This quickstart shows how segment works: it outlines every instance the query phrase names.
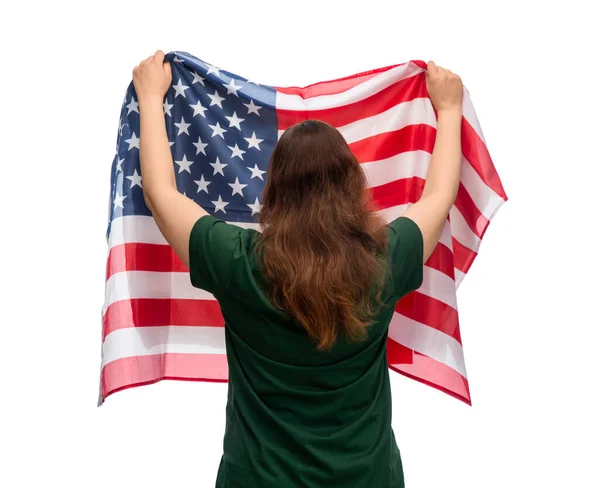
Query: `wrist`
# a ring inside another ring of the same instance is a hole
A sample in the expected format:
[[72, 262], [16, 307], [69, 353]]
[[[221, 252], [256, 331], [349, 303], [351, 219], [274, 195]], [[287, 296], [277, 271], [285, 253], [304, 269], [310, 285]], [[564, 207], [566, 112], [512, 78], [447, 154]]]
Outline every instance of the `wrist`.
[[451, 108], [446, 108], [438, 110], [438, 117], [455, 118], [457, 117], [460, 118], [462, 117], [462, 107], [453, 107]]
[[160, 97], [154, 96], [138, 96], [138, 102], [140, 109], [150, 108], [155, 107], [161, 107], [161, 109], [163, 105], [163, 101]]

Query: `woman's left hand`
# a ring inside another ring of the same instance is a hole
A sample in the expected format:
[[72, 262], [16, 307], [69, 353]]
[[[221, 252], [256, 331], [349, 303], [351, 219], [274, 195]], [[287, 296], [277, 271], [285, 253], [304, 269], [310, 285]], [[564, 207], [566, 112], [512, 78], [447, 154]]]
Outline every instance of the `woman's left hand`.
[[146, 104], [147, 102], [158, 101], [163, 102], [166, 93], [171, 85], [172, 79], [171, 64], [168, 62], [164, 62], [165, 53], [159, 49], [155, 54], [142, 61], [140, 64], [133, 69], [133, 81], [139, 104]]

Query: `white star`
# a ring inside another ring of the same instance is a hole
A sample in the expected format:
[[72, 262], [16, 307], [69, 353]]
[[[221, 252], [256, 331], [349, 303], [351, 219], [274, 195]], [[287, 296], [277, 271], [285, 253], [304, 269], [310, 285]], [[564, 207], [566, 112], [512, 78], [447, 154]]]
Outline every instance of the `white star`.
[[175, 62], [183, 64], [183, 60], [179, 59], [176, 55], [173, 60]]
[[214, 169], [213, 176], [219, 173], [224, 176], [223, 169], [225, 167], [229, 165], [227, 164], [222, 164], [217, 156], [215, 163], [209, 163]]
[[242, 160], [243, 160], [243, 155], [246, 151], [240, 149], [237, 145], [237, 142], [234, 147], [230, 146], [227, 147], [232, 151], [232, 153], [231, 158], [238, 157]]
[[244, 104], [248, 109], [248, 115], [252, 113], [254, 113], [260, 116], [259, 111], [262, 107], [255, 105], [253, 99], [252, 101], [251, 99], [249, 104], [244, 103]]
[[181, 79], [179, 79], [177, 84], [171, 86], [175, 89], [176, 93], [175, 98], [177, 98], [177, 96], [181, 95], [185, 98], [186, 98], [185, 91], [187, 89], [189, 89], [189, 87], [182, 84]]
[[232, 188], [232, 196], [238, 193], [243, 197], [244, 196], [242, 190], [247, 186], [249, 185], [245, 184], [241, 184], [238, 177], [236, 177], [236, 179], [234, 183], [229, 183], [229, 186], [233, 187]]
[[136, 136], [135, 132], [132, 132], [132, 134], [131, 138], [126, 140], [126, 141], [129, 145], [128, 151], [135, 147], [139, 149], [139, 147], [140, 139]]
[[205, 86], [204, 81], [204, 80], [197, 72], [193, 71], [192, 73], [193, 75], [193, 79], [192, 84], [199, 83], [203, 86]]
[[130, 102], [127, 106], [128, 110], [127, 116], [128, 115], [133, 111], [138, 113], [139, 115], [139, 106], [138, 102], [134, 100], [133, 95]]
[[206, 154], [205, 149], [208, 145], [209, 144], [205, 143], [202, 142], [200, 137], [198, 137], [198, 142], [193, 143], [197, 150], [196, 155], [198, 155], [201, 151], [205, 156]]
[[173, 106], [175, 105], [171, 104], [169, 104], [166, 99], [163, 104], [163, 113], [169, 116], [173, 116], [172, 115], [170, 111]]
[[215, 206], [215, 212], [219, 211], [219, 210], [224, 212], [222, 213], [226, 213], [225, 208], [225, 206], [229, 204], [229, 202], [224, 202], [221, 197], [221, 195], [220, 194], [217, 201], [211, 201]]
[[222, 109], [223, 108], [221, 102], [226, 99], [224, 98], [219, 96], [218, 91], [217, 93], [216, 89], [214, 94], [207, 94], [211, 101], [209, 106], [217, 105], [218, 107]]
[[207, 188], [210, 183], [210, 181], [206, 181], [203, 176], [202, 174], [200, 180], [196, 180], [194, 181], [198, 186], [197, 194], [201, 191], [206, 191], [204, 192], [209, 193], [208, 188]]
[[122, 167], [121, 166], [122, 164], [125, 160], [125, 158], [121, 159], [118, 159], [118, 161], [116, 167], [117, 171], [122, 171]]
[[180, 166], [178, 173], [180, 173], [184, 171], [186, 171], [191, 174], [190, 166], [195, 162], [193, 161], [188, 161], [185, 154], [184, 153], [183, 159], [180, 161], [176, 161], [174, 162]]
[[241, 130], [241, 126], [239, 125], [246, 119], [242, 119], [237, 116], [236, 112], [234, 112], [232, 116], [227, 116], [224, 118], [228, 119], [230, 124], [229, 127], [235, 127], [240, 130]]
[[255, 177], [257, 177], [264, 181], [262, 174], [266, 173], [266, 171], [260, 170], [257, 165], [256, 163], [254, 166], [254, 168], [246, 167], [252, 172], [251, 179], [252, 179]]
[[254, 131], [251, 138], [244, 138], [248, 143], [248, 148], [250, 148], [254, 147], [260, 151], [260, 149], [259, 144], [265, 140], [261, 139], [258, 139]]
[[114, 201], [113, 200], [114, 209], [118, 208], [116, 207], [124, 208], [123, 201], [126, 197], [126, 195], [124, 196], [122, 196], [117, 193], [116, 194]]
[[120, 126], [119, 129], [119, 135], [122, 136], [122, 132], [125, 125], [124, 121]]
[[220, 68], [217, 67], [206, 63], [208, 68], [207, 75], [209, 75], [212, 73], [216, 73], [217, 76], [220, 76]]
[[174, 144], [174, 140], [173, 142], [169, 141], [169, 145], [170, 147]]
[[205, 114], [203, 113], [208, 109], [203, 106], [199, 100], [198, 100], [196, 104], [194, 105], [190, 104], [190, 107], [194, 109], [193, 118], [197, 115], [201, 115], [202, 117], [206, 118]]
[[209, 126], [213, 131], [212, 137], [219, 136], [224, 139], [223, 135], [227, 130], [223, 128], [221, 128], [219, 122], [217, 122], [216, 125], [210, 125], [209, 123]]
[[192, 125], [190, 124], [185, 122], [185, 121], [182, 116], [181, 118], [181, 122], [173, 124], [179, 129], [179, 131], [177, 135], [181, 135], [183, 133], [189, 135], [188, 128]]
[[241, 89], [242, 88], [241, 84], [240, 86], [236, 85], [233, 78], [232, 77], [229, 84], [222, 84], [227, 90], [227, 95], [231, 95], [232, 94], [238, 97], [237, 91]]
[[262, 206], [259, 202], [258, 198], [256, 198], [254, 204], [247, 204], [252, 210], [252, 214], [250, 215], [254, 215], [255, 213], [259, 213], [261, 210]]
[[142, 185], [142, 177], [137, 173], [137, 169], [134, 169], [134, 174], [125, 178], [129, 179], [131, 181], [131, 185], [130, 188], [132, 188], [137, 185], [141, 188], [143, 188]]

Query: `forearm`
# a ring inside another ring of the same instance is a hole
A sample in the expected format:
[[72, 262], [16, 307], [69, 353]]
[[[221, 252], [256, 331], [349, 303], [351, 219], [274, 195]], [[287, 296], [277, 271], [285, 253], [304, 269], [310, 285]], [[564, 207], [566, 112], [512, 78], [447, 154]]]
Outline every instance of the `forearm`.
[[157, 192], [176, 188], [176, 184], [172, 158], [166, 130], [162, 103], [159, 99], [140, 102], [139, 106], [140, 114], [140, 161], [144, 195], [147, 204], [152, 211], [152, 200]]
[[462, 114], [460, 110], [439, 111], [438, 120], [437, 135], [422, 197], [433, 197], [441, 199], [449, 209], [455, 201], [458, 189], [462, 156], [461, 143], [461, 126]]

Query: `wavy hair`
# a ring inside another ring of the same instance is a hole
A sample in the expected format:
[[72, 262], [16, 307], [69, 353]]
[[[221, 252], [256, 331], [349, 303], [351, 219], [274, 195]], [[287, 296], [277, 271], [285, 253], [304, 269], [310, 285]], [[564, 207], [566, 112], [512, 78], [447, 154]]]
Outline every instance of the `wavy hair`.
[[260, 222], [263, 231], [256, 243], [269, 289], [268, 294], [273, 305], [286, 312], [304, 328], [320, 350], [330, 350], [342, 334], [354, 342], [366, 338], [366, 328], [373, 323], [373, 317], [380, 305], [385, 276], [385, 257], [387, 245], [385, 222], [376, 212], [366, 186], [366, 178], [358, 162], [340, 132], [322, 121], [308, 120], [288, 128], [274, 147], [263, 195]]

